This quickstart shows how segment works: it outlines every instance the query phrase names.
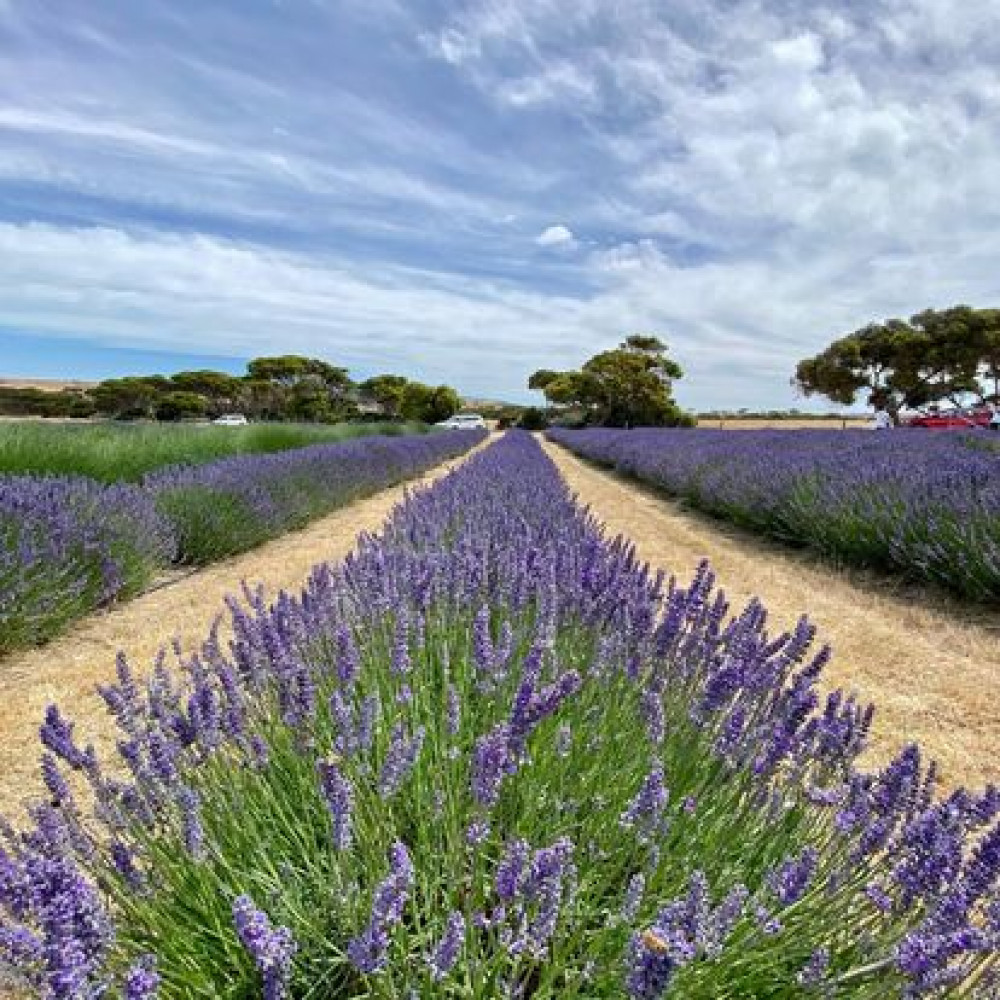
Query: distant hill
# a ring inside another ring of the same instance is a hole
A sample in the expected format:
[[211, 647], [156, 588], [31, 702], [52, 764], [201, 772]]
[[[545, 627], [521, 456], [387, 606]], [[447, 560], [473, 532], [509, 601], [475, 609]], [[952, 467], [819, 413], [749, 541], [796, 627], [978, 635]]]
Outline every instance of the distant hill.
[[480, 409], [491, 410], [502, 409], [510, 407], [522, 406], [524, 404], [515, 404], [499, 400], [470, 397], [463, 397], [461, 401], [463, 410], [473, 410]]
[[98, 381], [63, 379], [24, 378], [6, 377], [0, 377], [0, 388], [33, 389], [44, 391], [59, 392], [67, 389], [72, 390], [85, 390], [95, 387]]

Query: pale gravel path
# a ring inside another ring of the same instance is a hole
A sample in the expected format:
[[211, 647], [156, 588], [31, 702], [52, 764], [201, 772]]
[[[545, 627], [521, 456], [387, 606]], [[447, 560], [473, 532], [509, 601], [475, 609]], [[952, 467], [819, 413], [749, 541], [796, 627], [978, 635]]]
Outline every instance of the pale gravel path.
[[871, 758], [881, 760], [909, 741], [917, 741], [939, 760], [945, 784], [978, 787], [988, 782], [1000, 782], [1000, 703], [996, 700], [1000, 673], [1000, 612], [968, 612], [957, 603], [925, 590], [891, 586], [884, 578], [831, 568], [815, 559], [689, 511], [660, 493], [583, 461], [557, 445], [542, 443], [582, 503], [589, 506], [612, 534], [624, 534], [635, 542], [639, 558], [685, 580], [703, 557], [710, 561], [731, 601], [741, 606], [752, 596], [758, 596], [769, 610], [773, 630], [788, 628], [805, 611], [818, 627], [820, 638], [833, 646], [834, 658], [826, 673], [827, 683], [856, 690], [877, 707]]
[[47, 704], [56, 703], [72, 718], [83, 741], [92, 739], [99, 745], [107, 732], [106, 715], [94, 687], [113, 678], [116, 653], [123, 651], [137, 671], [147, 670], [159, 649], [169, 646], [176, 637], [187, 651], [196, 647], [206, 636], [216, 616], [223, 612], [226, 595], [239, 594], [242, 580], [250, 584], [263, 583], [269, 597], [281, 591], [299, 592], [316, 563], [341, 559], [352, 550], [360, 532], [377, 530], [410, 488], [435, 481], [484, 445], [465, 456], [444, 463], [425, 474], [334, 511], [303, 529], [285, 535], [248, 552], [186, 575], [167, 586], [80, 621], [60, 636], [42, 647], [0, 658], [0, 813], [12, 818], [23, 815], [23, 805], [38, 794], [37, 762], [40, 749], [36, 733]]

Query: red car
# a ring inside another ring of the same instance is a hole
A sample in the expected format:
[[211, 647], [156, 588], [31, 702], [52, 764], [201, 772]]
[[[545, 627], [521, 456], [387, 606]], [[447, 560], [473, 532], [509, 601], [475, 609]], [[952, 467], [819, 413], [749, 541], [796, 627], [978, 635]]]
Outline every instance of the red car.
[[946, 429], [990, 428], [991, 412], [989, 410], [963, 412], [959, 411], [922, 414], [905, 421], [907, 426]]

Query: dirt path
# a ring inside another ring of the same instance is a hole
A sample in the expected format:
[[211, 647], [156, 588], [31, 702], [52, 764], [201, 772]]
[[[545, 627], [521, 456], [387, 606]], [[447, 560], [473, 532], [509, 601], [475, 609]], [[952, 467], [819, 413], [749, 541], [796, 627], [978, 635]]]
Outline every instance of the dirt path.
[[916, 740], [938, 759], [945, 784], [977, 786], [1000, 781], [1000, 716], [994, 696], [1000, 675], [1000, 612], [971, 614], [946, 598], [911, 588], [892, 589], [884, 580], [819, 564], [814, 557], [789, 550], [689, 511], [652, 490], [584, 462], [547, 441], [543, 445], [573, 489], [614, 534], [623, 533], [635, 541], [640, 558], [684, 579], [703, 557], [709, 559], [732, 603], [741, 604], [758, 595], [770, 611], [773, 630], [789, 627], [804, 611], [819, 628], [819, 636], [833, 647], [834, 657], [826, 676], [829, 684], [854, 689], [878, 707], [871, 755], [879, 760], [905, 743]]
[[0, 813], [12, 818], [20, 814], [24, 803], [37, 794], [38, 726], [48, 703], [58, 703], [75, 722], [81, 738], [100, 744], [106, 716], [94, 686], [112, 678], [117, 651], [122, 650], [136, 670], [146, 670], [159, 650], [178, 638], [184, 648], [191, 649], [204, 639], [215, 617], [224, 610], [224, 597], [240, 591], [241, 581], [264, 583], [269, 596], [283, 590], [298, 591], [317, 562], [343, 558], [353, 547], [359, 532], [377, 530], [408, 488], [433, 481], [465, 459], [461, 458], [441, 464], [429, 473], [333, 512], [302, 530], [288, 534], [241, 555], [200, 570], [106, 612], [83, 619], [58, 638], [39, 648], [0, 658]]

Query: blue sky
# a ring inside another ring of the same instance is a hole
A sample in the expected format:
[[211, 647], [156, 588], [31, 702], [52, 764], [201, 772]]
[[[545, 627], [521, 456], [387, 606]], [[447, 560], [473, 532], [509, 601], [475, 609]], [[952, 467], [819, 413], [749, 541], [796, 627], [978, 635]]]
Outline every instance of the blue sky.
[[790, 0], [623, 0], [447, 0], [94, 0], [0, 0], [0, 373], [81, 377], [206, 364], [237, 371], [248, 356], [306, 352], [347, 366], [358, 376], [386, 370], [453, 384], [469, 395], [526, 400], [525, 376], [538, 367], [570, 367], [634, 331], [660, 334], [687, 370], [677, 396], [693, 408], [803, 405], [787, 384], [796, 360], [869, 320], [954, 304], [997, 305], [1000, 250], [1000, 3], [938, 0], [797, 3]]

